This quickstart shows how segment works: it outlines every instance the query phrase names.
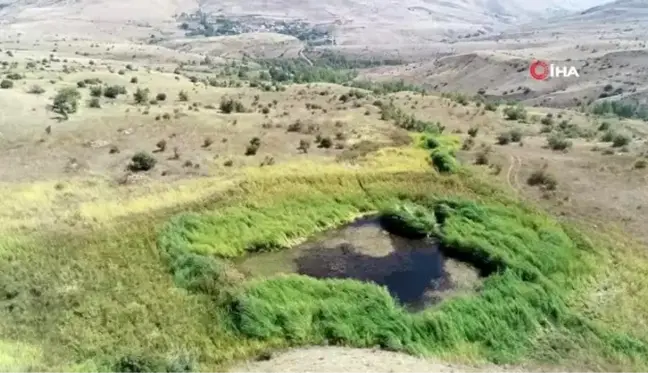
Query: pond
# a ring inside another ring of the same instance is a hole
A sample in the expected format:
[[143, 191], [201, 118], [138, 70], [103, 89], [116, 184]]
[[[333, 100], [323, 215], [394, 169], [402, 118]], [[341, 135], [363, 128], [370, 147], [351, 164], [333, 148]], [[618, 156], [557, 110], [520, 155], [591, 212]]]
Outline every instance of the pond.
[[378, 217], [365, 217], [345, 226], [325, 232], [312, 238], [306, 242], [286, 250], [248, 255], [238, 261], [239, 268], [248, 275], [257, 276], [270, 276], [281, 273], [297, 273], [317, 278], [346, 278], [372, 282], [386, 287], [395, 299], [411, 310], [418, 310], [434, 304], [450, 296], [474, 292], [482, 282], [477, 270], [469, 265], [443, 256], [439, 242], [431, 238], [411, 239], [391, 234], [384, 229]]

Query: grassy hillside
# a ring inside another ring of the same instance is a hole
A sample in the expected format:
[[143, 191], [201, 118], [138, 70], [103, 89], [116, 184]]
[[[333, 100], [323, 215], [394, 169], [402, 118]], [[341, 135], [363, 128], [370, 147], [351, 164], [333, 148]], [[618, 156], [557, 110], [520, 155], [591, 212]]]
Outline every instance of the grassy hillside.
[[[582, 370], [640, 370], [648, 366], [646, 310], [648, 267], [643, 247], [609, 225], [619, 221], [630, 227], [610, 206], [640, 217], [646, 165], [641, 122], [561, 111], [498, 104], [460, 95], [434, 96], [400, 83], [354, 82], [345, 87], [335, 84], [356, 75], [342, 66], [308, 66], [302, 62], [261, 61], [258, 71], [253, 65], [221, 66], [223, 74], [190, 66], [155, 71], [127, 65], [122, 69], [75, 61], [78, 71], [56, 72], [47, 61], [37, 70], [25, 59], [11, 69], [21, 72], [15, 87], [0, 91], [5, 106], [0, 158], [13, 167], [0, 169], [4, 182], [0, 189], [0, 368], [9, 370], [142, 371], [217, 370], [241, 359], [267, 355], [272, 348], [325, 343], [360, 347], [377, 346], [413, 354], [477, 363], [485, 362], [557, 366]], [[443, 243], [445, 254], [471, 263], [489, 276], [478, 294], [459, 296], [416, 315], [405, 311], [382, 288], [352, 281], [322, 281], [293, 275], [263, 279], [246, 278], [232, 262], [259, 251], [282, 250], [324, 230], [379, 211], [406, 229], [433, 235]], [[48, 107], [61, 92], [74, 86], [87, 103], [56, 123]], [[128, 171], [135, 154], [143, 152], [157, 163], [147, 171]], [[560, 212], [588, 220], [557, 218], [542, 208]], [[105, 94], [128, 86], [128, 94]], [[523, 202], [518, 193], [539, 203]]]
[[[16, 235], [2, 237], [3, 306], [0, 326], [3, 337], [0, 363], [9, 369], [144, 370], [216, 369], [231, 362], [280, 346], [328, 343], [355, 346], [378, 346], [423, 355], [451, 355], [460, 360], [497, 362], [552, 361], [592, 369], [646, 367], [645, 327], [634, 323], [641, 315], [592, 307], [592, 296], [598, 293], [606, 271], [604, 263], [615, 262], [616, 270], [625, 270], [624, 248], [617, 245], [612, 252], [606, 241], [586, 236], [534, 209], [520, 204], [479, 176], [463, 169], [453, 174], [441, 174], [428, 165], [429, 149], [385, 149], [365, 159], [355, 171], [341, 166], [306, 168], [299, 174], [290, 166], [250, 171], [237, 186], [212, 196], [211, 201], [173, 218], [168, 213], [138, 216], [94, 232], [23, 237]], [[439, 238], [457, 255], [492, 273], [478, 296], [457, 298], [417, 315], [405, 312], [382, 288], [349, 280], [324, 281], [295, 276], [245, 281], [226, 258], [257, 250], [278, 249], [366, 212], [387, 208], [407, 199], [434, 213], [440, 228]], [[625, 302], [638, 302], [618, 293]]]

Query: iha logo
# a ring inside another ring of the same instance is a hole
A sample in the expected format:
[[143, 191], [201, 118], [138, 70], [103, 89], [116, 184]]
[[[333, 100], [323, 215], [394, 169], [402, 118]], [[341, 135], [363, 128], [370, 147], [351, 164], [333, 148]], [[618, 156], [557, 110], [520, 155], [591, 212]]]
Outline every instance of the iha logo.
[[563, 77], [573, 77], [571, 76], [579, 77], [579, 74], [575, 66], [559, 66], [552, 64], [548, 64], [546, 61], [534, 61], [530, 64], [529, 71], [532, 78], [536, 80], [547, 80], [548, 78]]

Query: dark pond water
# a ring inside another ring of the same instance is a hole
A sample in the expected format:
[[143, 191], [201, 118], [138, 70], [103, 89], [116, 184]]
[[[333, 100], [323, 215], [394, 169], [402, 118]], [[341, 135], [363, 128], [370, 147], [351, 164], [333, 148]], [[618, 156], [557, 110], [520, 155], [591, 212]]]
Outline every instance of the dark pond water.
[[250, 255], [240, 261], [240, 268], [249, 274], [263, 276], [269, 276], [279, 273], [297, 273], [318, 278], [348, 278], [372, 282], [386, 287], [392, 295], [402, 303], [416, 310], [437, 302], [450, 295], [474, 291], [479, 282], [477, 271], [465, 264], [444, 257], [439, 249], [439, 243], [430, 239], [408, 239], [388, 233], [381, 227], [379, 219], [372, 217], [360, 219], [351, 224], [322, 234], [305, 243], [288, 250]]

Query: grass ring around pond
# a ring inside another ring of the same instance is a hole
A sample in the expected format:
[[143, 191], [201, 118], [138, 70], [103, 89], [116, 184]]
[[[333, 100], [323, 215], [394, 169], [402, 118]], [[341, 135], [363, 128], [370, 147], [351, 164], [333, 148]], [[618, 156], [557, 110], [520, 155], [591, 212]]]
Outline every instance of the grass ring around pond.
[[[311, 205], [287, 224], [286, 206], [292, 207], [293, 198], [259, 209], [255, 206], [239, 208], [234, 215], [218, 212], [211, 216], [188, 215], [174, 218], [160, 235], [159, 246], [167, 255], [178, 284], [190, 290], [214, 295], [214, 306], [223, 317], [222, 326], [232, 335], [269, 348], [290, 346], [330, 344], [357, 347], [380, 347], [420, 355], [462, 354], [468, 346], [480, 358], [496, 363], [512, 363], [529, 357], [530, 351], [537, 351], [537, 337], [557, 329], [573, 343], [604, 353], [630, 356], [648, 354], [648, 345], [643, 341], [596, 322], [568, 301], [580, 283], [594, 272], [595, 252], [591, 244], [577, 232], [536, 210], [512, 203], [480, 203], [471, 200], [413, 196], [410, 203], [397, 202], [398, 206], [385, 212], [389, 218], [378, 219], [392, 225], [409, 224], [398, 232], [412, 230], [423, 247], [411, 247], [400, 256], [380, 245], [344, 245], [344, 237], [333, 237], [324, 245], [314, 237], [321, 250], [287, 249], [269, 253], [251, 253], [249, 249], [267, 241], [266, 247], [280, 247], [322, 221], [344, 221], [344, 216], [386, 206], [365, 201], [361, 209], [356, 207], [359, 196], [345, 200], [313, 199]], [[478, 292], [451, 298], [418, 312], [410, 312], [402, 303], [416, 303], [424, 289], [443, 290], [446, 284], [426, 280], [449, 271], [447, 258], [444, 266], [438, 266], [438, 257], [454, 258], [469, 263], [484, 276]], [[421, 263], [431, 264], [418, 284], [419, 279], [402, 269], [416, 267]], [[235, 264], [258, 276], [244, 278], [226, 275], [232, 269], [237, 273]], [[367, 223], [360, 221], [333, 231], [338, 233], [356, 225], [347, 235], [362, 238], [357, 227]], [[405, 238], [387, 234], [384, 243]], [[400, 292], [393, 284], [407, 283], [406, 292]], [[375, 235], [381, 230], [373, 219], [370, 225]], [[211, 255], [200, 255], [196, 252], [218, 254], [235, 262]], [[429, 239], [437, 244], [433, 252]], [[422, 229], [429, 233], [420, 239]], [[338, 277], [353, 277], [362, 281]], [[282, 272], [291, 274], [275, 276]]]

